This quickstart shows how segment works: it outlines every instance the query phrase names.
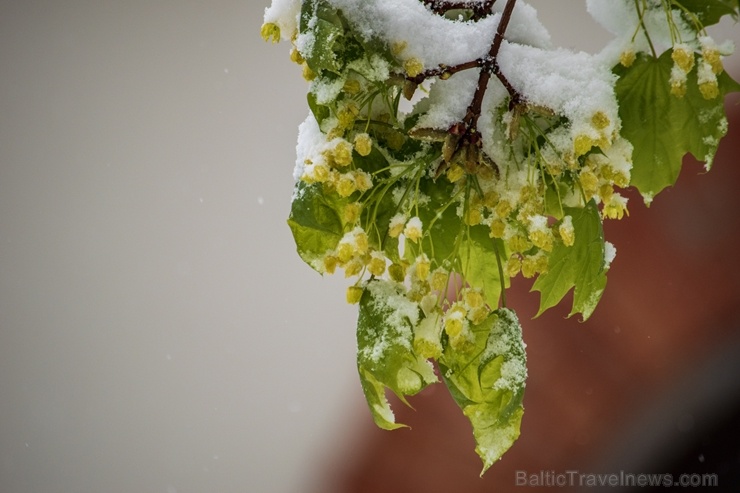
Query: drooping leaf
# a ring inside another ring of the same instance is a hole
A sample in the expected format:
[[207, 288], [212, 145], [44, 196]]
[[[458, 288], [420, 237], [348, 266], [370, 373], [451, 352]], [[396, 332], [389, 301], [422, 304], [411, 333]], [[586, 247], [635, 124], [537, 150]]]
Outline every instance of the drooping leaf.
[[707, 101], [699, 90], [695, 68], [688, 76], [686, 94], [682, 99], [671, 94], [670, 80], [673, 63], [670, 50], [659, 57], [640, 56], [630, 68], [617, 67], [614, 72], [620, 77], [615, 89], [620, 105], [620, 116], [622, 120], [622, 135], [634, 145], [632, 177], [632, 185], [636, 186], [648, 203], [658, 193], [665, 188], [674, 184], [680, 172], [683, 157], [689, 153], [710, 167], [720, 140], [727, 133], [727, 124], [723, 104], [726, 93], [740, 90], [740, 86], [725, 73], [718, 76], [719, 96]]
[[705, 27], [719, 23], [722, 17], [726, 15], [731, 16], [734, 20], [738, 19], [740, 4], [737, 0], [672, 0], [673, 8], [682, 7], [694, 14]]
[[506, 309], [500, 309], [493, 313], [482, 323], [472, 329], [475, 337], [475, 348], [463, 353], [457, 351], [449, 344], [439, 362], [440, 370], [451, 395], [471, 422], [476, 443], [476, 451], [484, 463], [482, 474], [509, 449], [519, 436], [523, 409], [522, 402], [527, 374], [525, 346], [520, 325], [513, 311]]
[[[463, 267], [463, 275], [467, 283], [474, 287], [483, 289], [486, 302], [490, 307], [498, 307], [502, 288], [501, 271], [499, 267], [499, 262], [503, 262], [508, 258], [503, 240], [490, 238], [489, 233], [489, 228], [482, 226], [474, 226], [469, 228], [469, 235], [468, 240], [461, 249], [461, 263]], [[503, 285], [508, 286], [510, 281], [504, 272], [504, 281]]]
[[537, 317], [546, 310], [558, 304], [569, 291], [574, 288], [574, 301], [569, 317], [580, 312], [584, 320], [588, 319], [598, 303], [606, 284], [604, 237], [601, 218], [595, 203], [591, 201], [585, 208], [564, 208], [565, 214], [571, 216], [576, 239], [572, 246], [566, 246], [561, 242], [556, 243], [549, 257], [547, 272], [539, 275], [531, 290], [541, 292], [540, 306]]
[[437, 382], [432, 366], [423, 358], [413, 352], [413, 329], [419, 318], [419, 309], [417, 305], [406, 298], [398, 284], [391, 281], [373, 280], [368, 283], [361, 299], [357, 331], [358, 352], [357, 357], [358, 369], [364, 392], [375, 422], [380, 428], [393, 429], [404, 425], [396, 423], [384, 393], [387, 387], [404, 402], [407, 395], [414, 395], [430, 384]]
[[313, 38], [310, 46], [303, 55], [309, 67], [316, 73], [325, 70], [338, 73], [343, 65], [338, 54], [341, 50], [344, 31], [341, 20], [334, 9], [329, 6], [324, 0], [306, 0], [302, 6], [300, 28], [301, 34], [308, 34]]
[[325, 194], [321, 184], [307, 184], [303, 182], [297, 182], [288, 222], [296, 243], [298, 253], [304, 261], [316, 270], [321, 271], [316, 263], [326, 252], [335, 249], [344, 234], [344, 225], [341, 212], [348, 201], [335, 194]]

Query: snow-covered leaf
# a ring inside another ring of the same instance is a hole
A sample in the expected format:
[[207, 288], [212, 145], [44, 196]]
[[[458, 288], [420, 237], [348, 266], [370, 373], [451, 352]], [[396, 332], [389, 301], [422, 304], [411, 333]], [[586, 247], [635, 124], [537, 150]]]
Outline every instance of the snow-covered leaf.
[[699, 90], [696, 69], [688, 74], [685, 97], [679, 98], [672, 94], [670, 81], [673, 64], [670, 49], [657, 59], [646, 55], [639, 57], [630, 68], [619, 66], [614, 70], [619, 77], [616, 88], [623, 128], [621, 133], [634, 145], [632, 177], [631, 183], [641, 192], [648, 202], [663, 189], [674, 184], [679, 174], [684, 155], [690, 153], [710, 167], [720, 140], [727, 133], [727, 123], [723, 104], [725, 95], [730, 92], [740, 90], [740, 86], [725, 73], [718, 75], [719, 96], [707, 100]]
[[449, 344], [439, 361], [440, 371], [452, 396], [471, 422], [476, 443], [476, 451], [484, 463], [482, 474], [509, 449], [519, 436], [523, 409], [522, 402], [527, 374], [525, 346], [520, 325], [516, 316], [511, 310], [501, 309], [493, 313], [482, 323], [474, 328], [475, 347], [465, 352], [457, 351]]
[[404, 403], [406, 395], [414, 395], [430, 384], [437, 382], [437, 378], [430, 363], [415, 354], [412, 348], [413, 340], [413, 330], [419, 319], [419, 309], [417, 305], [406, 298], [397, 284], [390, 281], [373, 280], [368, 283], [361, 299], [357, 330], [358, 351], [357, 356], [358, 369], [364, 392], [374, 419], [378, 426], [385, 429], [393, 429], [404, 425], [396, 423], [384, 393], [386, 387], [393, 391]]
[[347, 201], [334, 194], [324, 194], [322, 184], [307, 184], [303, 182], [297, 182], [296, 189], [288, 222], [296, 243], [298, 253], [304, 261], [318, 271], [315, 262], [327, 252], [335, 248], [344, 234], [344, 224], [342, 219], [341, 212]]

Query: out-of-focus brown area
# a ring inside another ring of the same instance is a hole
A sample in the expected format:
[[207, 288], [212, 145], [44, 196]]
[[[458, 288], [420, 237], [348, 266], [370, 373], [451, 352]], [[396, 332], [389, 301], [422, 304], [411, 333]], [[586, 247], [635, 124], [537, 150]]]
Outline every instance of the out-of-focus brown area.
[[648, 210], [637, 193], [630, 193], [630, 217], [620, 221], [606, 221], [605, 237], [617, 246], [617, 256], [609, 272], [607, 289], [593, 317], [585, 323], [566, 318], [570, 306], [565, 303], [534, 320], [539, 294], [528, 292], [531, 283], [517, 282], [508, 298], [522, 320], [528, 346], [529, 374], [521, 436], [510, 451], [480, 479], [481, 462], [476, 455], [470, 426], [441, 384], [410, 400], [414, 410], [392, 401], [398, 421], [409, 424], [412, 429], [387, 432], [373, 427], [369, 413], [358, 408], [358, 421], [365, 427], [364, 438], [353, 445], [354, 455], [336, 464], [327, 464], [326, 473], [337, 492], [355, 493], [386, 492], [495, 492], [522, 491], [515, 483], [515, 471], [586, 471], [610, 465], [604, 462], [630, 433], [630, 428], [660, 395], [707, 363], [716, 353], [738, 337], [740, 289], [740, 227], [737, 215], [740, 211], [740, 98], [727, 99], [731, 131], [722, 143], [711, 172], [706, 174], [697, 162], [688, 158], [676, 186], [661, 193]]

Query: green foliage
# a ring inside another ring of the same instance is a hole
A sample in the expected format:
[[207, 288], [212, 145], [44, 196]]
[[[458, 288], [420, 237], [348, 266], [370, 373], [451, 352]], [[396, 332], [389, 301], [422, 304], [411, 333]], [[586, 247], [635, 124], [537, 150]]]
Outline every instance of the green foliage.
[[571, 246], [565, 246], [561, 241], [556, 244], [549, 258], [547, 272], [539, 276], [532, 289], [541, 292], [540, 306], [537, 317], [546, 310], [558, 304], [569, 291], [574, 288], [574, 299], [570, 316], [580, 312], [585, 320], [589, 318], [601, 297], [606, 284], [605, 253], [603, 229], [600, 216], [596, 204], [592, 201], [584, 208], [565, 208], [564, 213], [572, 218], [572, 222], [575, 233], [575, 243]]
[[729, 16], [736, 20], [738, 19], [738, 10], [740, 7], [738, 0], [671, 0], [671, 3], [676, 7], [694, 14], [705, 27], [719, 23], [722, 17]]
[[341, 211], [346, 201], [333, 194], [324, 194], [321, 185], [299, 182], [296, 187], [288, 223], [296, 242], [298, 253], [305, 262], [318, 270], [317, 263], [327, 252], [335, 249], [344, 233], [344, 223], [341, 217]]
[[682, 97], [673, 96], [669, 83], [673, 64], [671, 51], [667, 51], [657, 59], [648, 55], [643, 55], [629, 68], [618, 66], [614, 71], [619, 77], [616, 87], [623, 127], [622, 134], [634, 145], [632, 177], [632, 183], [649, 201], [662, 190], [674, 184], [680, 172], [684, 154], [689, 153], [710, 167], [721, 138], [726, 134], [727, 126], [723, 105], [724, 97], [727, 93], [740, 90], [740, 86], [724, 72], [718, 78], [718, 96], [711, 99], [705, 98], [700, 91], [696, 70], [688, 74], [686, 84], [686, 94]]
[[474, 330], [474, 347], [467, 352], [454, 351], [449, 345], [439, 362], [440, 371], [454, 399], [471, 422], [477, 445], [475, 450], [484, 462], [483, 473], [508, 450], [520, 434], [520, 426], [523, 413], [523, 399], [526, 375], [526, 356], [521, 327], [515, 315], [511, 310], [501, 309], [491, 315]]
[[[295, 29], [296, 13], [291, 10], [280, 26], [268, 21], [261, 30], [265, 40], [290, 39], [295, 43], [290, 58], [303, 66], [303, 75], [310, 83], [307, 101], [311, 114], [301, 127], [296, 186], [288, 220], [300, 257], [321, 274], [341, 270], [354, 281], [347, 291], [347, 302], [359, 304], [357, 359], [359, 378], [374, 422], [383, 429], [399, 428], [385, 394], [389, 389], [403, 402], [437, 381], [436, 364], [451, 395], [470, 422], [485, 472], [519, 437], [527, 370], [522, 330], [515, 313], [506, 307], [505, 293], [513, 277], [535, 278], [533, 289], [541, 294], [537, 317], [574, 292], [570, 314], [590, 318], [604, 291], [615, 248], [604, 239], [603, 221], [627, 216], [627, 201], [620, 190], [634, 185], [647, 201], [675, 182], [687, 152], [710, 166], [727, 127], [723, 106], [724, 96], [740, 88], [722, 69], [722, 54], [703, 28], [739, 12], [738, 0], [619, 2], [610, 6], [644, 18], [667, 20], [660, 33], [646, 32], [646, 25], [628, 26], [622, 40], [627, 47], [642, 29], [651, 53], [627, 49], [611, 72], [599, 58], [540, 48], [536, 36], [530, 43], [508, 39], [509, 65], [490, 47], [482, 46], [496, 64], [486, 58], [427, 67], [420, 40], [398, 39], [398, 31], [383, 32], [388, 16], [372, 26], [373, 15], [387, 15], [386, 0], [368, 0], [350, 8], [345, 0], [302, 0], [297, 32], [286, 33], [281, 28]], [[436, 12], [416, 9], [439, 29], [472, 27], [486, 16], [479, 7]], [[539, 25], [518, 26], [518, 36], [538, 31]], [[552, 56], [562, 64], [543, 71]], [[673, 46], [662, 54], [652, 52], [660, 45]]]
[[357, 361], [362, 386], [376, 424], [383, 429], [394, 429], [405, 425], [395, 423], [392, 412], [384, 394], [386, 386], [405, 402], [405, 395], [414, 395], [428, 385], [438, 382], [431, 365], [413, 352], [413, 329], [419, 318], [418, 307], [407, 299], [397, 285], [389, 282], [374, 280], [369, 283], [361, 299], [357, 331], [358, 350]]

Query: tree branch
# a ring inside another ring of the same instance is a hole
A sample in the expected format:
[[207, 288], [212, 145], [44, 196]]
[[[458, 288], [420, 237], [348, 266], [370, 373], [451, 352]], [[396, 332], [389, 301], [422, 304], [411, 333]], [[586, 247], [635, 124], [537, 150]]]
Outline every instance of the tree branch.
[[491, 10], [496, 1], [497, 0], [486, 0], [485, 2], [455, 1], [446, 2], [442, 0], [420, 0], [422, 3], [435, 13], [439, 15], [443, 15], [452, 10], [464, 9], [473, 11], [473, 20], [479, 20], [486, 17], [491, 14]]

